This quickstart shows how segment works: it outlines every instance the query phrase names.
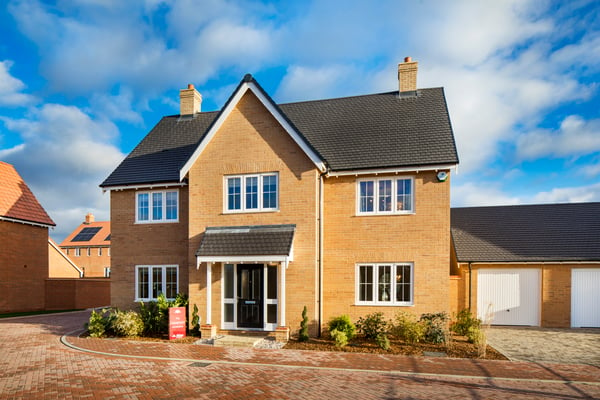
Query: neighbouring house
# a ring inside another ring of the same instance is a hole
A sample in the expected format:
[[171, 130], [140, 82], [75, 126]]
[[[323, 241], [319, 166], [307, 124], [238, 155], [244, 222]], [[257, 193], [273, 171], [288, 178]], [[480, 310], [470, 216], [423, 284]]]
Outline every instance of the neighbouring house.
[[45, 305], [45, 282], [48, 277], [49, 259], [48, 229], [56, 225], [38, 201], [28, 186], [12, 165], [0, 161], [0, 240], [2, 244], [0, 250], [0, 313], [20, 311], [32, 311], [43, 310]]
[[49, 278], [83, 278], [83, 270], [78, 267], [59, 247], [53, 239], [49, 238], [48, 241], [49, 263]]
[[94, 214], [88, 213], [85, 217], [84, 222], [79, 226], [61, 242], [60, 247], [62, 250], [83, 272], [84, 277], [110, 277], [111, 254], [110, 245], [111, 234], [110, 221], [95, 221]]
[[218, 331], [255, 330], [273, 332], [281, 339], [298, 330], [303, 306], [307, 306], [311, 335], [317, 335], [331, 318], [346, 313], [354, 319], [379, 310], [391, 318], [398, 309], [418, 313], [450, 311], [450, 172], [459, 163], [443, 88], [416, 89], [417, 63], [408, 58], [398, 66], [399, 87], [397, 91], [359, 96], [282, 104], [276, 104], [251, 75], [246, 75], [219, 112], [201, 112], [202, 97], [192, 84], [180, 91], [180, 114], [164, 117], [100, 186], [110, 192], [112, 229], [111, 304], [121, 308], [135, 308], [138, 302], [156, 299], [160, 292], [171, 298], [180, 291], [189, 294], [190, 304], [199, 306], [203, 336], [214, 336]]
[[556, 204], [453, 208], [451, 212], [453, 248], [452, 259], [452, 273], [463, 277], [462, 297], [466, 307], [470, 307], [481, 318], [491, 318], [491, 323], [501, 325], [526, 325], [550, 327], [600, 327], [600, 203], [573, 203], [569, 204]]

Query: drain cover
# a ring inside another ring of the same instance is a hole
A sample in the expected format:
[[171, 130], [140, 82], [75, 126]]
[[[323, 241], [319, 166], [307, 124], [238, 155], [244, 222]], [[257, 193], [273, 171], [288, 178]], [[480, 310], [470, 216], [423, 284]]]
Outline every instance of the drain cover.
[[188, 366], [195, 367], [206, 367], [212, 364], [208, 363], [198, 362], [193, 362], [195, 363], [192, 363]]

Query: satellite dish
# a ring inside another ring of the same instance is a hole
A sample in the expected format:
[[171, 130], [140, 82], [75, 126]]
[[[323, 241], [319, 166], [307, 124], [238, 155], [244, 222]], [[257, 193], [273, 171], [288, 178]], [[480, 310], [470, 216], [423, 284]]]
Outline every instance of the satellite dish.
[[447, 177], [448, 177], [448, 173], [445, 171], [441, 171], [437, 173], [437, 177], [438, 181], [442, 182], [446, 181]]

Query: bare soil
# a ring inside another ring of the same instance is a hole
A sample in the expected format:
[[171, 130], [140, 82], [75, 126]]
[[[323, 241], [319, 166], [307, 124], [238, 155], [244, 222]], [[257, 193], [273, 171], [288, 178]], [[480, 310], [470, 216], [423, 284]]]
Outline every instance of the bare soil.
[[466, 338], [461, 336], [453, 336], [451, 341], [447, 344], [432, 344], [422, 343], [410, 344], [397, 340], [390, 339], [390, 350], [384, 350], [377, 346], [374, 341], [361, 338], [356, 338], [349, 342], [348, 345], [342, 348], [336, 347], [334, 342], [328, 338], [310, 338], [308, 342], [300, 342], [296, 339], [292, 339], [286, 344], [285, 349], [328, 351], [335, 351], [390, 354], [416, 356], [423, 356], [425, 352], [444, 352], [448, 357], [457, 358], [471, 358], [475, 359], [479, 358], [491, 360], [507, 360], [507, 358], [490, 346], [487, 346], [485, 357], [479, 357], [478, 353], [477, 346], [468, 342]]

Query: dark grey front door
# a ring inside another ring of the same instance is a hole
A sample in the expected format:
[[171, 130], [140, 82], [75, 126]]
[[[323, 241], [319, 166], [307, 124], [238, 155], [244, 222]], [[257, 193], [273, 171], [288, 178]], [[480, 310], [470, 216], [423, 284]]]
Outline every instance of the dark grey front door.
[[263, 264], [251, 265], [246, 265], [240, 264], [237, 269], [238, 301], [237, 314], [237, 326], [241, 328], [263, 328]]

